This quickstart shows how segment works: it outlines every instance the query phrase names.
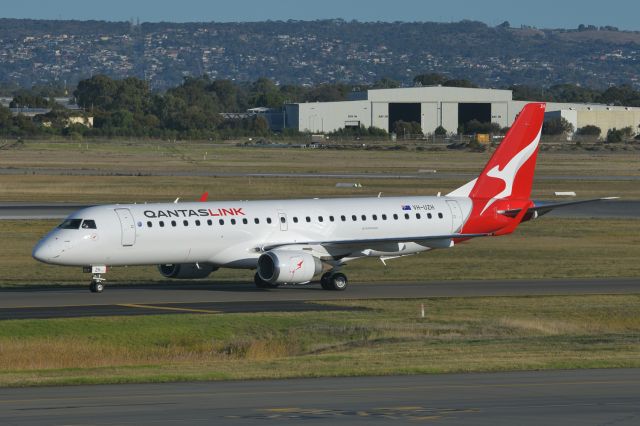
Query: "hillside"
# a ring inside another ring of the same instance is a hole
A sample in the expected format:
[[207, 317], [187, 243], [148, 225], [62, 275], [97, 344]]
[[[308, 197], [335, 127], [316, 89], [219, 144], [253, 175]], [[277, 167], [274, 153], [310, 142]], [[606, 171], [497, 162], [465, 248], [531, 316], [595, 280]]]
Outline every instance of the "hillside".
[[74, 84], [79, 80], [100, 73], [115, 77], [134, 76], [148, 80], [154, 89], [162, 89], [179, 84], [184, 76], [206, 74], [213, 78], [252, 81], [260, 77], [268, 77], [280, 83], [313, 84], [328, 82], [370, 84], [386, 76], [409, 85], [415, 75], [425, 72], [436, 72], [455, 78], [466, 78], [483, 87], [504, 87], [514, 84], [545, 86], [562, 83], [574, 83], [596, 88], [627, 83], [640, 87], [637, 69], [640, 62], [640, 33], [590, 27], [577, 30], [512, 29], [507, 26], [491, 27], [479, 22], [465, 21], [454, 23], [366, 23], [338, 20], [241, 23], [144, 23], [140, 25], [91, 21], [51, 21], [0, 19], [0, 83], [12, 86], [30, 86], [34, 84], [56, 82]]

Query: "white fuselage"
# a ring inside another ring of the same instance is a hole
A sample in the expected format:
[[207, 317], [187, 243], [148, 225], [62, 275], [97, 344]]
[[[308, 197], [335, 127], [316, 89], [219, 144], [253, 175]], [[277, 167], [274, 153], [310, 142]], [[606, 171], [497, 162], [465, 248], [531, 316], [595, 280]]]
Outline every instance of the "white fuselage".
[[321, 259], [346, 261], [360, 257], [405, 255], [451, 245], [451, 241], [431, 241], [423, 243], [377, 243], [366, 249], [354, 249], [343, 245], [333, 248], [318, 244], [308, 244], [319, 241], [380, 239], [452, 234], [459, 231], [471, 212], [472, 201], [465, 197], [392, 197], [388, 198], [363, 198], [220, 202], [201, 202], [162, 204], [107, 205], [87, 208], [73, 213], [68, 219], [95, 220], [95, 229], [55, 229], [39, 242], [34, 251], [34, 257], [47, 263], [82, 266], [101, 265], [137, 265], [191, 263], [208, 263], [219, 267], [242, 268], [255, 268], [257, 261], [265, 246], [287, 245], [289, 249], [298, 247]]

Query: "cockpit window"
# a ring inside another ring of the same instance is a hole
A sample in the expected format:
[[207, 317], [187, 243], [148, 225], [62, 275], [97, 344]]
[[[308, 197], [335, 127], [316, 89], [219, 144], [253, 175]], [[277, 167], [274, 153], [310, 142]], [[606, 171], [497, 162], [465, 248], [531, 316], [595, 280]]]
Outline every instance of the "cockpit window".
[[84, 220], [81, 227], [84, 229], [97, 229], [96, 224], [94, 220]]
[[79, 229], [82, 221], [82, 219], [67, 219], [61, 223], [58, 227], [58, 228], [63, 229]]

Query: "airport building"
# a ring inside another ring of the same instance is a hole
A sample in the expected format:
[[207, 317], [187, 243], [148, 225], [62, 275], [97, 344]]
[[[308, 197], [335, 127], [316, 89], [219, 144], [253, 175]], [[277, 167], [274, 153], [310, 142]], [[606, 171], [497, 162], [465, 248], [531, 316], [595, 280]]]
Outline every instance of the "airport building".
[[[355, 94], [350, 101], [286, 104], [285, 109], [285, 126], [304, 132], [315, 133], [329, 133], [345, 127], [376, 127], [392, 132], [396, 121], [419, 122], [425, 135], [433, 132], [440, 125], [450, 133], [455, 133], [460, 126], [474, 119], [483, 122], [494, 122], [503, 127], [510, 126], [526, 101], [513, 101], [512, 91], [508, 90], [432, 86], [390, 89], [377, 89]], [[640, 124], [640, 108], [616, 107], [598, 104], [547, 103], [547, 118], [564, 117], [577, 129], [590, 124], [600, 127], [604, 136], [609, 128], [620, 128], [631, 126], [636, 133]]]

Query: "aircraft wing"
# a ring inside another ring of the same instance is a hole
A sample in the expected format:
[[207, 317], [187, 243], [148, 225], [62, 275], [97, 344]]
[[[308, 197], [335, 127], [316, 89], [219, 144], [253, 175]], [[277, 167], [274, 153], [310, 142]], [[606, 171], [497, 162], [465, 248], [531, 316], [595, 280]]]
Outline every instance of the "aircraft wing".
[[421, 243], [433, 241], [442, 241], [456, 239], [467, 239], [479, 237], [491, 236], [491, 233], [465, 234], [456, 233], [452, 234], [425, 236], [413, 236], [401, 237], [379, 238], [370, 238], [343, 240], [311, 241], [289, 242], [285, 242], [269, 244], [259, 247], [260, 251], [267, 251], [288, 246], [313, 245], [327, 247], [336, 247], [340, 246], [359, 247], [363, 249], [367, 249], [380, 244], [399, 243]]
[[[557, 208], [588, 203], [618, 199], [620, 197], [606, 197], [604, 198], [600, 198], [563, 202], [556, 203], [550, 202], [534, 201], [534, 206], [529, 208], [525, 216], [525, 220], [534, 217], [538, 217], [548, 213]], [[508, 210], [499, 211], [499, 213], [509, 217], [516, 217], [518, 213], [520, 213], [521, 209], [512, 209]]]

